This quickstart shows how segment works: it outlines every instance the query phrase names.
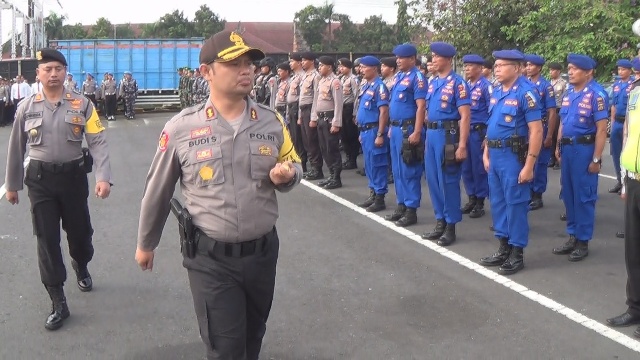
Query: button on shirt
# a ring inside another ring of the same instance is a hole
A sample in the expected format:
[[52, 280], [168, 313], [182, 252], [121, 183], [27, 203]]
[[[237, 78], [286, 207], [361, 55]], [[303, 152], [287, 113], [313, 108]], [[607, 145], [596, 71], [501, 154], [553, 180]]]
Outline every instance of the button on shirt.
[[526, 78], [521, 76], [516, 81], [509, 90], [504, 90], [502, 86], [494, 88], [489, 107], [489, 116], [487, 131], [487, 139], [492, 140], [505, 140], [514, 135], [524, 137], [528, 136], [528, 122], [541, 121], [541, 112], [536, 89], [532, 87]]

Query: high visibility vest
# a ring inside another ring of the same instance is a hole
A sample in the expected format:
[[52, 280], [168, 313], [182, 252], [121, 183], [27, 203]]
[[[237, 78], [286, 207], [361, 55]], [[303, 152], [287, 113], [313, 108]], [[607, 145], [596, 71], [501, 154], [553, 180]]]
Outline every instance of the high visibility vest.
[[628, 171], [639, 174], [640, 172], [640, 91], [640, 86], [636, 80], [634, 88], [629, 94], [627, 123], [628, 131], [624, 149], [621, 154], [621, 166]]

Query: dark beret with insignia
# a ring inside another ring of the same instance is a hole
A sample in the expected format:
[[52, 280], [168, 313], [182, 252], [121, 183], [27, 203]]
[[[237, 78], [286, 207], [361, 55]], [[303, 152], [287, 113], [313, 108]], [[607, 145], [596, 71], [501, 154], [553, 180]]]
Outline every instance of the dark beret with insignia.
[[289, 63], [287, 62], [283, 62], [277, 65], [278, 70], [279, 69], [281, 69], [287, 71], [292, 71]]
[[48, 48], [44, 48], [36, 51], [36, 58], [39, 64], [47, 63], [49, 62], [56, 61], [60, 63], [65, 66], [67, 66], [67, 61], [62, 53], [55, 49]]
[[244, 41], [240, 34], [230, 31], [222, 31], [215, 34], [205, 41], [200, 51], [199, 60], [201, 64], [209, 64], [213, 62], [228, 62], [236, 59], [245, 54], [249, 55], [250, 59], [253, 61], [264, 59], [265, 55], [262, 50], [248, 46]]
[[316, 60], [317, 56], [312, 52], [300, 52], [299, 55], [302, 61], [303, 59], [310, 60]]
[[352, 69], [353, 67], [353, 63], [347, 58], [341, 58], [338, 60], [338, 64], [347, 68]]
[[562, 70], [563, 68], [561, 64], [557, 62], [552, 62], [548, 64], [548, 67], [553, 70]]
[[385, 57], [381, 59], [380, 60], [381, 64], [382, 64], [388, 67], [395, 69], [397, 68], [397, 61], [396, 57]]
[[295, 52], [290, 55], [290, 59], [296, 61], [302, 61], [301, 53]]
[[334, 67], [335, 67], [335, 61], [333, 57], [329, 56], [321, 56], [318, 58], [318, 62], [321, 64], [328, 65]]

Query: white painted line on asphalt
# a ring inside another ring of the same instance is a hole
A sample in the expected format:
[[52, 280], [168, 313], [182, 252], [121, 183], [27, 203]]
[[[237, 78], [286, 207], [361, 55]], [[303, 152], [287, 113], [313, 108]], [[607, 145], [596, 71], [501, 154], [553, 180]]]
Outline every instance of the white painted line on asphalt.
[[617, 177], [605, 174], [599, 174], [600, 177], [603, 177], [608, 179], [617, 180]]
[[[6, 188], [4, 183], [0, 188], [0, 200], [4, 197], [6, 193]], [[25, 169], [28, 165], [30, 160], [30, 157], [27, 156], [25, 160], [24, 161], [23, 166]]]
[[580, 313], [557, 302], [508, 278], [486, 268], [444, 247], [439, 246], [435, 242], [424, 240], [418, 235], [407, 229], [395, 226], [392, 222], [387, 221], [377, 214], [370, 213], [345, 199], [334, 194], [306, 180], [302, 180], [303, 185], [379, 224], [424, 246], [489, 279], [494, 281], [539, 304], [583, 326], [632, 350], [640, 353], [640, 342], [626, 335], [608, 327]]

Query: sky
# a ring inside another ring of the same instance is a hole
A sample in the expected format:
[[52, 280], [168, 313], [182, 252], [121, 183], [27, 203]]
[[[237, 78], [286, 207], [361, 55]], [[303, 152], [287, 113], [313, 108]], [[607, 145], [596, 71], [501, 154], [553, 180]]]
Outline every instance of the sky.
[[[67, 23], [94, 24], [98, 18], [105, 17], [113, 23], [141, 23], [154, 22], [162, 16], [179, 8], [191, 20], [201, 4], [206, 4], [216, 13], [229, 22], [248, 21], [266, 21], [283, 22], [292, 21], [296, 12], [308, 5], [320, 6], [324, 4], [326, 0], [208, 0], [185, 0], [173, 1], [133, 0], [114, 0], [98, 1], [76, 0], [34, 0], [43, 4], [45, 17], [51, 11], [64, 15], [68, 18]], [[354, 22], [361, 22], [366, 18], [372, 15], [382, 15], [384, 20], [390, 23], [395, 23], [397, 9], [393, 0], [328, 0], [334, 4], [335, 12], [349, 15]], [[11, 10], [2, 10], [2, 42], [6, 41], [10, 38], [11, 26]], [[27, 0], [3, 0], [12, 4], [26, 12], [27, 6]], [[22, 26], [19, 19], [18, 27]]]

